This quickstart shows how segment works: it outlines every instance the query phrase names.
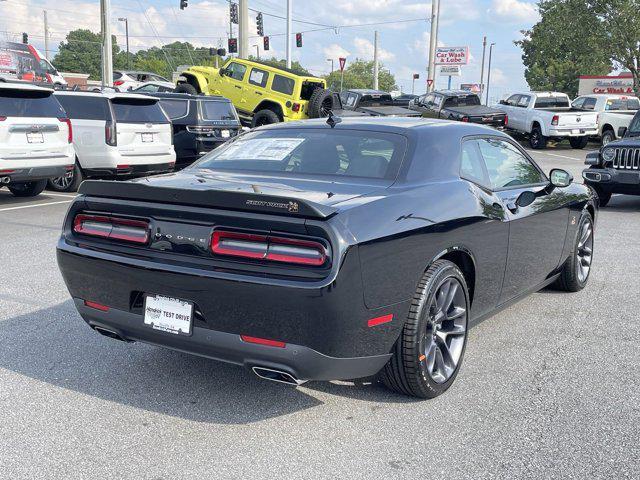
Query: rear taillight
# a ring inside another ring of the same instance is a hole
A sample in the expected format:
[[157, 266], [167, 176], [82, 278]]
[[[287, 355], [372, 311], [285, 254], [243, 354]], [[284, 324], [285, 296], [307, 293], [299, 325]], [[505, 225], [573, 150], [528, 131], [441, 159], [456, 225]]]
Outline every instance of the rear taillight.
[[125, 82], [122, 80], [117, 80], [113, 82], [113, 85], [116, 87], [123, 85]]
[[505, 127], [508, 126], [508, 115], [505, 115], [504, 120], [504, 125]]
[[72, 143], [73, 141], [73, 131], [71, 122], [69, 118], [58, 118], [59, 122], [66, 123], [68, 127], [68, 143]]
[[327, 250], [321, 243], [314, 241], [256, 234], [224, 231], [215, 231], [212, 237], [211, 250], [214, 254], [269, 261], [312, 266], [319, 266], [324, 265], [327, 259]]
[[293, 103], [292, 107], [292, 111], [295, 112], [299, 112], [300, 110], [301, 105], [298, 103]]
[[461, 121], [464, 122], [469, 122], [469, 117], [462, 117]]
[[559, 121], [559, 117], [558, 115], [554, 115], [552, 118], [552, 120], [551, 125], [556, 126], [558, 125]]
[[209, 126], [195, 125], [191, 125], [193, 126], [188, 126], [186, 127], [187, 131], [191, 133], [202, 134], [209, 134], [214, 132], [215, 128], [216, 127]]
[[149, 239], [149, 223], [145, 221], [98, 215], [77, 214], [74, 220], [73, 231], [78, 234], [91, 236], [140, 244], [146, 244]]
[[117, 132], [116, 123], [112, 121], [107, 121], [105, 127], [105, 144], [112, 146], [117, 146]]
[[5, 116], [0, 116], [0, 121], [6, 121], [7, 117]]

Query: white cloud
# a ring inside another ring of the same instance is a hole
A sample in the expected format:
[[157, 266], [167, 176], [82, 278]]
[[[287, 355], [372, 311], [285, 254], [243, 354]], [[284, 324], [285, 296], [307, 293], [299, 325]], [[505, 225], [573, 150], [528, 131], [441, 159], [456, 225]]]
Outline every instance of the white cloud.
[[[374, 46], [373, 42], [367, 39], [359, 37], [355, 37], [353, 41], [356, 52], [356, 57], [364, 59], [373, 59], [374, 51]], [[395, 54], [392, 53], [380, 47], [381, 40], [379, 37], [378, 56], [379, 61], [391, 61], [395, 60]]]
[[336, 60], [341, 57], [348, 58], [351, 54], [350, 52], [340, 45], [335, 43], [323, 48], [322, 51], [327, 58]]
[[488, 11], [489, 15], [497, 17], [503, 21], [518, 23], [533, 23], [538, 19], [539, 15], [536, 4], [527, 1], [515, 0], [493, 0], [492, 6]]

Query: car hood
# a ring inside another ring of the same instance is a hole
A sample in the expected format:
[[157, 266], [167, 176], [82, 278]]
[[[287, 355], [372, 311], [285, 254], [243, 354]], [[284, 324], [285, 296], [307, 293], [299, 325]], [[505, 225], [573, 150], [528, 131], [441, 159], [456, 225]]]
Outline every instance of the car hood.
[[190, 169], [181, 172], [137, 179], [130, 181], [152, 187], [199, 191], [231, 192], [283, 197], [308, 201], [320, 205], [335, 206], [342, 202], [361, 196], [379, 192], [389, 187], [392, 182], [387, 180], [355, 180], [347, 182], [335, 180], [325, 180], [320, 178], [297, 178], [242, 174], [216, 171]]
[[622, 139], [611, 142], [606, 145], [606, 148], [617, 148], [621, 147], [640, 148], [640, 136], [635, 137], [626, 137]]

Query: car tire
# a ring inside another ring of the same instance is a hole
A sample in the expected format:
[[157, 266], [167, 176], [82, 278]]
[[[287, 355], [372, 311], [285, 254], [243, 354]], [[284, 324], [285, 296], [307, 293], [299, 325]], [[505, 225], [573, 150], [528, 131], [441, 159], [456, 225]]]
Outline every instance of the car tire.
[[548, 139], [547, 137], [543, 135], [541, 130], [539, 126], [535, 126], [537, 127], [533, 127], [532, 131], [529, 137], [529, 143], [532, 149], [542, 149], [546, 148]]
[[589, 137], [586, 136], [582, 137], [573, 137], [569, 138], [569, 140], [570, 144], [573, 149], [581, 149], [585, 148], [588, 142], [588, 138]]
[[308, 116], [311, 118], [323, 118], [328, 117], [330, 111], [334, 109], [333, 94], [329, 89], [316, 88], [312, 93], [308, 105]]
[[606, 207], [610, 200], [612, 195], [612, 192], [604, 191], [601, 187], [595, 186], [593, 187], [598, 197], [599, 205], [601, 207]]
[[601, 140], [602, 146], [604, 146], [611, 142], [616, 140], [615, 134], [613, 130], [608, 130], [604, 132], [603, 132]]
[[176, 86], [174, 93], [184, 93], [192, 95], [198, 95], [198, 90], [193, 85], [186, 83], [181, 83]]
[[47, 189], [54, 191], [61, 192], [76, 192], [84, 179], [83, 173], [77, 161], [72, 172], [72, 177], [58, 177], [49, 179], [47, 185]]
[[587, 210], [583, 210], [579, 222], [569, 259], [565, 262], [560, 275], [554, 284], [557, 289], [569, 292], [576, 292], [582, 290], [586, 285], [588, 281], [593, 257], [594, 232], [593, 219]]
[[468, 290], [464, 276], [455, 264], [446, 260], [438, 260], [431, 265], [422, 277], [413, 296], [409, 312], [401, 333], [394, 347], [391, 358], [379, 375], [383, 384], [392, 390], [410, 396], [421, 398], [434, 398], [445, 392], [454, 381], [461, 366], [467, 341], [469, 302]]
[[33, 197], [39, 195], [46, 188], [47, 184], [47, 179], [43, 180], [27, 182], [23, 182], [11, 184], [8, 187], [12, 194], [17, 197]]
[[259, 111], [255, 113], [252, 119], [251, 126], [253, 128], [265, 125], [282, 122], [280, 118], [274, 111], [268, 109], [264, 109]]

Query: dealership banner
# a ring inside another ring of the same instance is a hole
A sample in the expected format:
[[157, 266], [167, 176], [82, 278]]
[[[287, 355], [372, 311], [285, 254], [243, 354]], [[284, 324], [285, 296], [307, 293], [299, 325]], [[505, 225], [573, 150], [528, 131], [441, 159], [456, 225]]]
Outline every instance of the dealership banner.
[[459, 65], [444, 65], [440, 67], [440, 75], [443, 76], [461, 76], [461, 69]]
[[437, 47], [436, 50], [435, 65], [467, 65], [469, 57], [469, 49], [468, 45], [463, 47]]

